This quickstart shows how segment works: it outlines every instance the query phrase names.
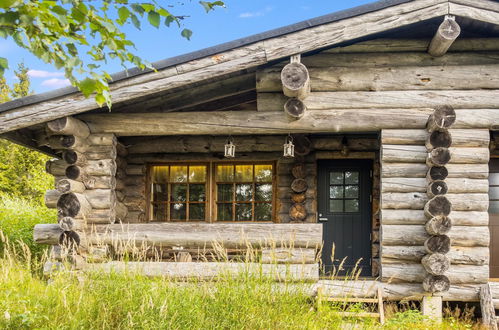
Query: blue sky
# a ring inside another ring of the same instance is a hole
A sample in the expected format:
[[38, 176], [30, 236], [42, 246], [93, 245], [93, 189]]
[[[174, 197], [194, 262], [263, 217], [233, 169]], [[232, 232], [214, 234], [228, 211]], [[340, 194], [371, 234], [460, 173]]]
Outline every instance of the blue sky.
[[[368, 0], [311, 0], [307, 1], [291, 0], [225, 0], [226, 8], [219, 8], [207, 14], [197, 0], [186, 0], [183, 5], [178, 1], [168, 1], [169, 4], [178, 4], [170, 11], [177, 15], [189, 15], [183, 24], [194, 32], [190, 41], [181, 37], [179, 28], [174, 27], [157, 29], [144, 23], [143, 29], [139, 31], [130, 26], [125, 27], [125, 31], [130, 39], [136, 44], [136, 53], [143, 58], [151, 62], [201, 49], [236, 39], [341, 10], [372, 2]], [[55, 68], [42, 62], [26, 51], [17, 47], [13, 40], [2, 40], [0, 42], [0, 57], [7, 57], [11, 68], [15, 68], [18, 62], [23, 61], [31, 69], [30, 73], [33, 89], [37, 94], [62, 87], [67, 83], [62, 72], [58, 72]], [[109, 63], [103, 68], [111, 73], [124, 69], [117, 63]], [[4, 73], [10, 84], [14, 78], [11, 70]]]

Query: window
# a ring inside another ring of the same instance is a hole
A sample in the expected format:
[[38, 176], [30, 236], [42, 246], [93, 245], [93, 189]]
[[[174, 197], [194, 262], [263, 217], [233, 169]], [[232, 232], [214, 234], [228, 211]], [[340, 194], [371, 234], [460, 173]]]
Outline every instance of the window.
[[338, 172], [330, 172], [329, 185], [330, 196], [329, 205], [329, 211], [333, 213], [341, 213], [345, 212], [350, 213], [359, 211], [359, 172], [353, 171], [340, 171]]
[[216, 215], [215, 219], [219, 221], [272, 221], [273, 181], [273, 168], [271, 164], [218, 164], [215, 166], [216, 188]]
[[150, 219], [154, 221], [198, 221], [206, 219], [207, 201], [206, 195], [207, 187], [207, 165], [161, 165], [161, 166], [151, 166], [151, 200]]
[[154, 165], [150, 167], [149, 172], [150, 191], [149, 196], [149, 221], [233, 221], [237, 222], [268, 221], [273, 221], [274, 195], [273, 171], [274, 167], [272, 163], [231, 163], [226, 162], [214, 164], [210, 166], [206, 164], [172, 164]]

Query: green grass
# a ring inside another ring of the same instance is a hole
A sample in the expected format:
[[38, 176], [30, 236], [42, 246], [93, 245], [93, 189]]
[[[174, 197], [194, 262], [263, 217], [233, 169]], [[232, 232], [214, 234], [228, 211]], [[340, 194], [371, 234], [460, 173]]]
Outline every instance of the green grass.
[[[20, 241], [27, 245], [34, 256], [40, 256], [47, 247], [33, 243], [33, 228], [35, 224], [42, 223], [54, 223], [57, 219], [56, 214], [56, 210], [51, 210], [34, 202], [30, 202], [17, 198], [6, 195], [0, 195], [0, 229], [9, 241], [13, 244]], [[0, 254], [4, 248], [2, 240], [0, 240]]]

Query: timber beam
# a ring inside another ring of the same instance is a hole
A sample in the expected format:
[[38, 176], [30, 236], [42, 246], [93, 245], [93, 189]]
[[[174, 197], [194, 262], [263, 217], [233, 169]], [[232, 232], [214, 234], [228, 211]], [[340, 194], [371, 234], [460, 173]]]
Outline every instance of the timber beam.
[[460, 34], [461, 30], [459, 24], [455, 21], [455, 17], [450, 15], [446, 15], [443, 22], [440, 25], [428, 48], [428, 53], [435, 57], [443, 56], [447, 52], [450, 47]]

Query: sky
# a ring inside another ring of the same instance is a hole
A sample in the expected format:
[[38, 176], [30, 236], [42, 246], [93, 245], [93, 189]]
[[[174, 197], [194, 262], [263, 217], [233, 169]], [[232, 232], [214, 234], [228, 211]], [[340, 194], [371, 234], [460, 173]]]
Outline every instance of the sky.
[[[372, 0], [232, 0], [225, 0], [226, 8], [219, 8], [207, 14], [202, 6], [195, 0], [172, 1], [168, 0], [167, 4], [173, 4], [174, 8], [169, 8], [173, 14], [190, 16], [184, 20], [182, 28], [190, 28], [193, 32], [192, 38], [188, 40], [180, 36], [180, 29], [172, 25], [169, 29], [163, 25], [159, 30], [144, 22], [141, 31], [137, 30], [131, 26], [126, 26], [122, 29], [136, 45], [136, 54], [146, 60], [152, 62], [198, 50], [233, 40], [345, 9], [372, 2]], [[67, 86], [69, 82], [64, 78], [64, 73], [38, 59], [25, 50], [20, 48], [10, 39], [1, 39], [0, 44], [0, 57], [7, 57], [11, 70], [6, 71], [5, 76], [10, 84], [15, 80], [12, 68], [17, 67], [17, 63], [23, 61], [29, 69], [33, 92], [40, 93]], [[108, 63], [102, 67], [110, 74], [125, 69], [118, 63]], [[167, 2], [164, 0], [157, 0], [159, 4]]]

